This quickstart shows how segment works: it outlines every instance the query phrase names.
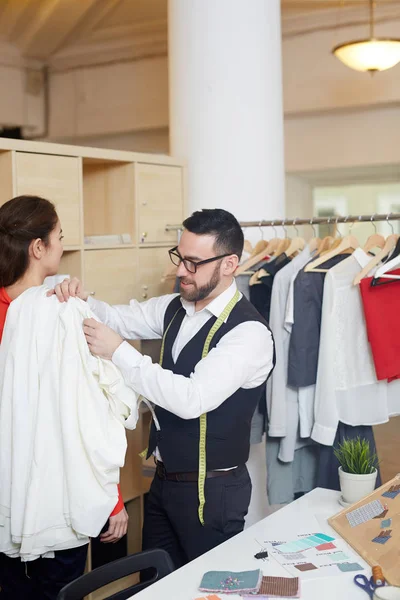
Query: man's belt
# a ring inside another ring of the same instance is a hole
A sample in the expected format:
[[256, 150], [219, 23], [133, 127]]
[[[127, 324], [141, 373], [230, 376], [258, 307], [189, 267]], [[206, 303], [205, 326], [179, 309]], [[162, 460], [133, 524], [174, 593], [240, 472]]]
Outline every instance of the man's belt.
[[[164, 480], [174, 481], [181, 482], [197, 482], [199, 477], [198, 471], [193, 472], [171, 473], [167, 472], [163, 463], [157, 460], [156, 467], [156, 472], [159, 477]], [[231, 474], [236, 471], [237, 467], [235, 469], [231, 469], [226, 471], [206, 471], [206, 479], [224, 476]]]

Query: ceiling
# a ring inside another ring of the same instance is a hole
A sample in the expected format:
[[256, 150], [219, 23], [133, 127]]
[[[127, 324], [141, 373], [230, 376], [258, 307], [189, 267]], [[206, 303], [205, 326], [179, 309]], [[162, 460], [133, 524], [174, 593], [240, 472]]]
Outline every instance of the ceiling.
[[[24, 57], [51, 63], [55, 57], [70, 57], [74, 53], [92, 53], [93, 57], [104, 48], [105, 43], [112, 45], [114, 50], [124, 44], [130, 44], [133, 56], [142, 56], [167, 53], [167, 0], [0, 0], [0, 41], [18, 49]], [[368, 0], [281, 0], [282, 5], [283, 23], [287, 19], [291, 22], [298, 17], [304, 18], [308, 15], [319, 15], [331, 10], [333, 15], [337, 15], [340, 6], [344, 6], [344, 10], [362, 9], [362, 18], [368, 18]], [[397, 5], [400, 9], [400, 0], [377, 0], [378, 9]]]

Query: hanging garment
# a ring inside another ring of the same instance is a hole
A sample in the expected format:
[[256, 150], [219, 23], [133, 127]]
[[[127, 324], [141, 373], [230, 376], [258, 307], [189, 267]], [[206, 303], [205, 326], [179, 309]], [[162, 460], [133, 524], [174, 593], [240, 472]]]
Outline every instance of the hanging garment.
[[294, 457], [292, 462], [283, 462], [279, 460], [278, 456], [280, 449], [280, 444], [281, 440], [278, 438], [267, 437], [266, 448], [267, 474], [267, 492], [269, 504], [286, 504], [295, 500], [297, 494], [307, 493], [316, 487], [317, 483], [317, 475], [319, 455], [319, 448], [318, 444], [311, 442], [311, 444], [297, 449], [294, 453]]
[[[377, 382], [370, 346], [368, 342], [362, 303], [358, 287], [353, 285], [354, 278], [368, 263], [370, 258], [361, 248], [357, 248], [352, 255], [329, 270], [326, 275], [324, 288], [317, 379], [315, 398], [315, 422], [312, 434], [312, 438], [322, 444], [333, 445], [339, 421], [353, 426], [366, 425], [375, 425], [387, 422], [391, 416], [400, 414], [400, 380], [388, 385], [387, 381]], [[380, 317], [377, 326], [381, 327]]]
[[[312, 429], [314, 422], [314, 405], [315, 385], [311, 385], [306, 387], [292, 388], [297, 390], [299, 421], [299, 426], [298, 437], [301, 439], [309, 439], [311, 435]], [[293, 274], [290, 284], [286, 306], [285, 321], [285, 330], [291, 335], [294, 322], [294, 284], [297, 276]], [[285, 455], [285, 460], [291, 460], [289, 455], [286, 450]], [[283, 454], [281, 451], [280, 455], [283, 460]], [[289, 339], [288, 345], [290, 345], [290, 341]]]
[[275, 504], [285, 504], [294, 500], [297, 495], [311, 491], [316, 486], [317, 464], [319, 449], [310, 439], [301, 439], [299, 435], [299, 396], [304, 390], [287, 386], [287, 369], [290, 334], [293, 321], [292, 309], [293, 303], [293, 283], [297, 274], [312, 257], [308, 245], [303, 251], [281, 270], [275, 276], [272, 290], [270, 320], [272, 324], [271, 328], [276, 335], [277, 373], [273, 372], [274, 379], [267, 388], [268, 420], [268, 434], [266, 446], [267, 474], [267, 486], [269, 502]]
[[274, 278], [277, 273], [292, 260], [283, 253], [278, 256], [272, 261], [264, 264], [261, 268], [265, 271], [265, 275], [260, 276], [258, 280], [260, 283], [250, 286], [250, 301], [257, 309], [261, 315], [269, 322], [272, 289]]
[[286, 326], [286, 308], [292, 279], [311, 259], [311, 251], [307, 245], [304, 250], [274, 276], [271, 298], [270, 319], [270, 326], [274, 336], [276, 355], [276, 366], [267, 385], [268, 432], [271, 437], [283, 437], [287, 435], [287, 423], [297, 412], [297, 422], [295, 428], [297, 434], [298, 414], [298, 390], [287, 385], [288, 354], [291, 329]]
[[[382, 380], [388, 379], [390, 381], [400, 378], [400, 323], [399, 302], [400, 280], [380, 280], [379, 285], [371, 286], [372, 278], [365, 278], [360, 282], [360, 287], [369, 341], [371, 347], [377, 379]], [[390, 272], [400, 276], [400, 269]]]
[[83, 319], [94, 316], [87, 304], [73, 297], [66, 303], [59, 303], [56, 297], [46, 298], [47, 287], [41, 286], [28, 289], [12, 302], [8, 310], [0, 352], [0, 552], [27, 561], [43, 556], [54, 557], [54, 551], [72, 548], [88, 543], [88, 538], [97, 536], [117, 502], [117, 488], [120, 467], [124, 464], [126, 445], [124, 427], [135, 429], [138, 416], [137, 396], [124, 382], [122, 375], [112, 362], [91, 355], [82, 328]]
[[[294, 387], [306, 387], [316, 383], [317, 374], [322, 302], [325, 273], [315, 272], [307, 272], [301, 269], [296, 278], [294, 284], [294, 321], [291, 334], [289, 348], [288, 377], [288, 384]], [[348, 255], [342, 254], [330, 259], [320, 266], [325, 269], [329, 269], [348, 257]]]

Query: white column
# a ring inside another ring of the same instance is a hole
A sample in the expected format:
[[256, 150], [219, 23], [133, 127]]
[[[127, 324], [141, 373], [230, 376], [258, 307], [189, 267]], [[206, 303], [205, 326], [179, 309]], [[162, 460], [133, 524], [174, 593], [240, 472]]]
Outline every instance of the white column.
[[280, 0], [169, 0], [169, 17], [170, 147], [172, 155], [188, 160], [188, 190], [189, 210], [219, 207], [232, 211], [240, 220], [254, 220], [284, 216], [283, 118], [282, 93]]
[[[284, 201], [283, 122], [280, 0], [169, 0], [169, 83], [170, 105], [170, 150], [172, 155], [184, 158], [188, 164], [188, 212], [203, 208], [223, 208], [234, 213], [239, 220], [255, 220], [281, 218], [285, 215]], [[252, 449], [248, 465], [253, 485], [253, 493], [247, 522], [251, 524], [267, 515], [265, 441]], [[248, 229], [246, 237], [253, 237]]]

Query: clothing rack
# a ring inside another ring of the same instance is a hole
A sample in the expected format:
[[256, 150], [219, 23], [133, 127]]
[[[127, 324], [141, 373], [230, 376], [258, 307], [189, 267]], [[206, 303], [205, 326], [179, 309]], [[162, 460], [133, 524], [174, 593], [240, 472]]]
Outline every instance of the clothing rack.
[[[379, 214], [352, 216], [313, 217], [309, 219], [297, 218], [298, 217], [281, 219], [270, 220], [252, 221], [240, 222], [241, 227], [245, 228], [252, 227], [269, 227], [280, 226], [284, 227], [288, 226], [309, 225], [331, 224], [365, 222], [371, 222], [400, 220], [400, 213], [391, 213], [387, 214]], [[182, 230], [182, 225], [167, 225], [165, 229], [167, 231], [177, 231]]]

